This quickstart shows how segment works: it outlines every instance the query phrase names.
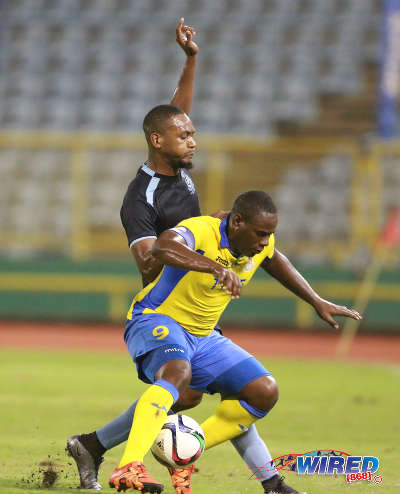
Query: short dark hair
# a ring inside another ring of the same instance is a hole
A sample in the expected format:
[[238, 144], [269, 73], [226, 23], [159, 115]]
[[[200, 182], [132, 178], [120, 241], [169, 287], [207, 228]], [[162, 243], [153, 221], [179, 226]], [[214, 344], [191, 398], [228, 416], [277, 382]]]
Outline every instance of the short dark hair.
[[158, 105], [148, 112], [143, 121], [143, 130], [145, 134], [147, 140], [149, 143], [149, 139], [152, 132], [164, 132], [164, 123], [173, 116], [184, 113], [184, 111], [174, 105], [166, 104], [163, 105]]
[[262, 212], [273, 214], [277, 214], [277, 209], [270, 195], [263, 191], [257, 190], [251, 190], [253, 191], [248, 191], [238, 196], [235, 201], [232, 208], [232, 214], [240, 214], [246, 222], [258, 214]]

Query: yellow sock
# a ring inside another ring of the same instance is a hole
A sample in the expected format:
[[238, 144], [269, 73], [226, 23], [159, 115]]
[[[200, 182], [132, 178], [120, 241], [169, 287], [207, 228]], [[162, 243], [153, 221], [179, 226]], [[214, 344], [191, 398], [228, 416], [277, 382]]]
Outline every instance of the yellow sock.
[[239, 400], [222, 400], [218, 406], [214, 415], [211, 416], [202, 423], [201, 426], [205, 435], [206, 450], [214, 446], [241, 434], [251, 425], [258, 420], [258, 418], [245, 409], [239, 402]]
[[142, 462], [145, 455], [151, 447], [157, 435], [165, 421], [167, 414], [172, 405], [176, 400], [178, 396], [178, 392], [174, 386], [169, 383], [167, 385], [168, 390], [160, 385], [155, 384], [149, 387], [143, 394], [138, 401], [135, 411], [132, 425], [125, 450], [119, 465], [121, 467], [131, 462], [136, 461]]

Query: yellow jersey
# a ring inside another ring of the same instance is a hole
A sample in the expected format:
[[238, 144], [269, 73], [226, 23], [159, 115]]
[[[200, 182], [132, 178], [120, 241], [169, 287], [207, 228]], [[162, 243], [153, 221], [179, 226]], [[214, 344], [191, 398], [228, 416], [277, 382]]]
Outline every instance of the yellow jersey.
[[[198, 336], [207, 336], [213, 330], [231, 299], [231, 295], [218, 285], [217, 279], [211, 274], [164, 266], [161, 272], [155, 280], [140, 291], [135, 297], [128, 312], [127, 317], [130, 321], [136, 314], [148, 314], [152, 313], [163, 314], [172, 318], [191, 334]], [[247, 285], [256, 270], [264, 259], [273, 257], [274, 249], [274, 234], [270, 236], [268, 245], [258, 254], [252, 257], [241, 256], [236, 258], [229, 249], [229, 241], [227, 235], [227, 218], [223, 220], [207, 216], [201, 216], [183, 220], [172, 230], [182, 235], [189, 247], [201, 254], [234, 271], [239, 277], [243, 286]]]

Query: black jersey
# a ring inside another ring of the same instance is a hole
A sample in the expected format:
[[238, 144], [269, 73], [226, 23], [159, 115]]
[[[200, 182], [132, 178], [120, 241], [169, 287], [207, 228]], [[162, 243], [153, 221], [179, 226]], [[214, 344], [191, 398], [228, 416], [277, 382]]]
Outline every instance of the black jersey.
[[147, 238], [156, 238], [165, 230], [175, 226], [184, 219], [201, 215], [198, 198], [193, 182], [189, 175], [182, 168], [176, 176], [161, 175], [155, 172], [145, 164], [139, 169], [136, 177], [129, 185], [122, 204], [120, 215], [128, 240], [129, 247], [141, 240]]

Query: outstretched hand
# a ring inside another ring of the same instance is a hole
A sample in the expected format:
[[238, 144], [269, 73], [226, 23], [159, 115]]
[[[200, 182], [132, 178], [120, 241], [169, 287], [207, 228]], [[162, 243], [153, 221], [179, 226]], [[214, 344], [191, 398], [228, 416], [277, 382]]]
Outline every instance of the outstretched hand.
[[198, 52], [198, 48], [197, 44], [193, 40], [193, 36], [195, 35], [195, 31], [192, 27], [184, 25], [184, 18], [181, 18], [178, 23], [176, 29], [176, 40], [181, 47], [183, 49], [187, 56], [195, 56]]
[[356, 320], [361, 320], [362, 316], [355, 310], [342, 306], [337, 305], [323, 299], [319, 299], [314, 305], [314, 307], [320, 318], [324, 320], [334, 328], [339, 329], [339, 325], [332, 316], [343, 316], [352, 318]]

